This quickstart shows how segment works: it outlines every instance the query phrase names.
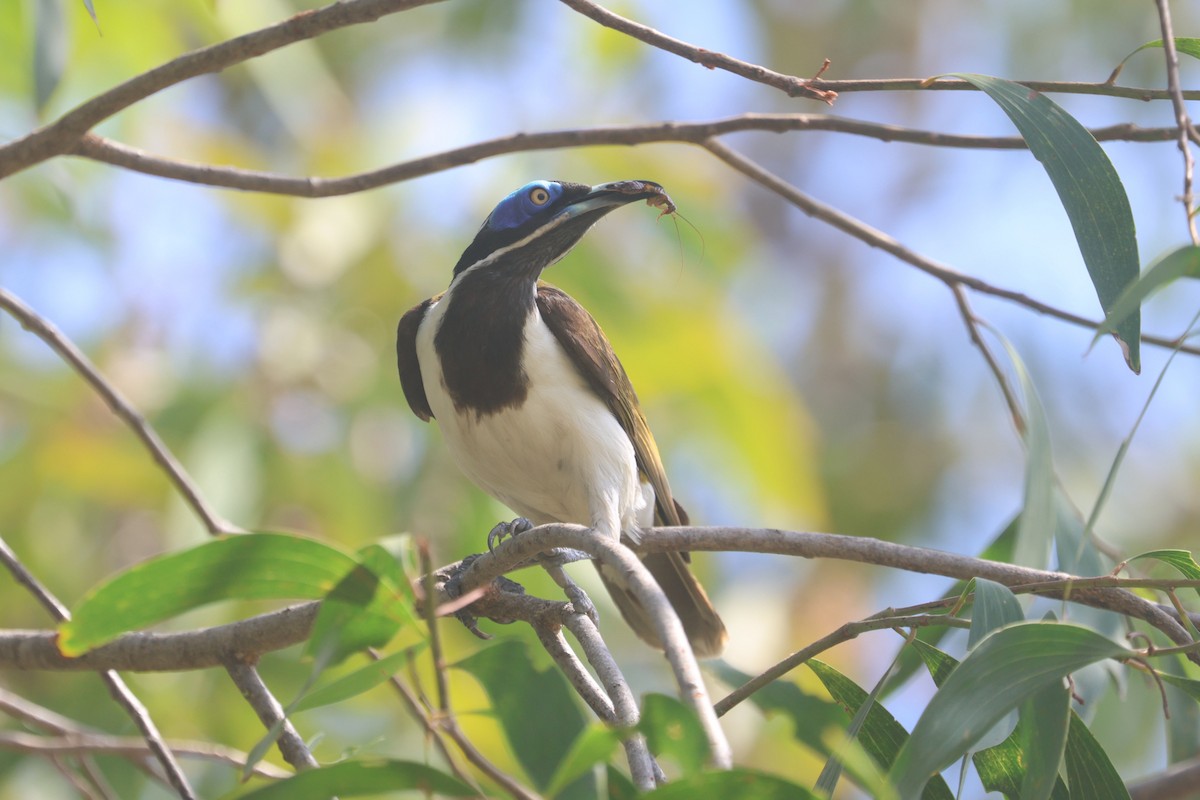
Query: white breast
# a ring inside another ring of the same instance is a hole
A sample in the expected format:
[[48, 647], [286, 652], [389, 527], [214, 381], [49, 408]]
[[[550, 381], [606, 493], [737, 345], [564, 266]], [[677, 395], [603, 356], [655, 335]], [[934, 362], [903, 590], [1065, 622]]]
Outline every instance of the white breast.
[[448, 394], [433, 341], [450, 294], [431, 307], [417, 335], [417, 351], [427, 398], [449, 449], [459, 468], [478, 486], [533, 523], [566, 522], [588, 525], [616, 537], [621, 532], [653, 523], [653, 489], [640, 482], [632, 444], [612, 413], [584, 382], [535, 308], [525, 327], [525, 367], [530, 389], [523, 404], [481, 417], [471, 410], [459, 414]]

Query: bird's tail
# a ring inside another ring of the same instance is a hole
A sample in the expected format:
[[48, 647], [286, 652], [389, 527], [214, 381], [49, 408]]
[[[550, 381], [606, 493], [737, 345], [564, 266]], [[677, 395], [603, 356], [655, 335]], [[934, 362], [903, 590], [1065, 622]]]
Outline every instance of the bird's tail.
[[[724, 625], [702, 586], [689, 569], [687, 562], [681, 553], [651, 553], [641, 560], [663, 590], [680, 619], [696, 657], [709, 658], [720, 655], [727, 640], [727, 633]], [[650, 614], [620, 580], [596, 562], [602, 580], [626, 622], [640, 638], [657, 648], [663, 649]]]

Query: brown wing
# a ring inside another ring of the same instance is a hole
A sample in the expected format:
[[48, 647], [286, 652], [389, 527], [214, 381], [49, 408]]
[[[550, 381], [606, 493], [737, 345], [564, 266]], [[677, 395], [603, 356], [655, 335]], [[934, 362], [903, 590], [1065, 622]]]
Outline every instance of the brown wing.
[[416, 416], [427, 423], [433, 416], [425, 391], [416, 346], [417, 333], [429, 307], [443, 295], [439, 294], [420, 303], [404, 314], [399, 323], [397, 331], [396, 349], [398, 369], [403, 391], [410, 407]]
[[564, 292], [539, 280], [537, 291], [537, 304], [543, 319], [577, 368], [592, 388], [605, 402], [633, 444], [638, 467], [654, 489], [656, 500], [656, 524], [675, 526], [685, 524], [686, 515], [673, 498], [657, 446], [640, 407], [636, 394], [626, 373], [599, 325], [585, 309]]
[[[539, 281], [537, 292], [537, 304], [543, 319], [587, 382], [606, 403], [633, 444], [639, 469], [654, 488], [656, 499], [655, 524], [676, 526], [687, 524], [687, 515], [672, 496], [660, 455], [629, 379], [603, 332], [587, 311], [562, 291]], [[700, 657], [714, 657], [720, 654], [727, 638], [725, 627], [701, 586], [687, 566], [687, 553], [646, 554], [642, 561], [661, 587], [678, 614], [696, 655]], [[625, 620], [642, 639], [661, 649], [653, 620], [620, 579], [598, 565], [601, 578]]]

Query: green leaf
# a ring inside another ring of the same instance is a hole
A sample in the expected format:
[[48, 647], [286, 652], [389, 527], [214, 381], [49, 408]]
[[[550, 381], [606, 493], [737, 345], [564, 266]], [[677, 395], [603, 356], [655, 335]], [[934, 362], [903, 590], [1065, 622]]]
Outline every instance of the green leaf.
[[[991, 97], [1010, 118], [1025, 140], [1031, 152], [1042, 164], [1053, 183], [1072, 225], [1080, 251], [1102, 306], [1107, 314], [1119, 296], [1138, 276], [1139, 264], [1136, 235], [1131, 208], [1120, 178], [1104, 151], [1087, 129], [1047, 97], [1015, 82], [978, 74], [958, 73], [954, 76], [971, 83]], [[1115, 327], [1115, 332], [1129, 366], [1135, 373], [1140, 372], [1140, 312], [1134, 311]]]
[[[908, 733], [898, 721], [879, 703], [870, 699], [869, 694], [850, 679], [832, 667], [816, 659], [811, 659], [805, 663], [820, 680], [832, 697], [849, 714], [853, 715], [867, 703], [871, 704], [858, 734], [858, 740], [874, 761], [884, 769], [890, 768], [901, 747], [908, 737]], [[923, 800], [953, 800], [954, 795], [940, 775], [934, 777], [926, 786], [922, 795]]]
[[150, 625], [213, 602], [224, 600], [290, 599], [320, 599], [357, 565], [349, 555], [313, 539], [278, 533], [253, 533], [220, 537], [179, 553], [157, 557], [136, 565], [92, 589], [74, 610], [72, 620], [59, 626], [59, 648], [66, 656], [76, 656], [124, 633]]
[[384, 646], [403, 625], [417, 626], [416, 613], [395, 585], [380, 576], [395, 573], [395, 559], [383, 548], [373, 547], [359, 552], [360, 562], [350, 570], [324, 598], [305, 651], [323, 667], [335, 664], [352, 654], [369, 647]]
[[414, 790], [426, 793], [460, 797], [477, 795], [475, 791], [451, 776], [419, 763], [385, 759], [356, 759], [307, 770], [290, 777], [236, 796], [241, 800], [328, 800], [331, 796], [349, 797], [405, 790]]
[[[302, 697], [293, 707], [297, 712], [334, 704], [358, 696], [387, 681], [401, 666], [409, 661], [415, 653], [413, 647], [371, 662], [352, 672], [313, 690]], [[424, 648], [424, 642], [417, 647]]]
[[669, 783], [641, 796], [647, 800], [695, 800], [699, 798], [719, 798], [723, 800], [821, 800], [820, 796], [799, 785], [774, 775], [746, 768], [737, 768], [727, 771], [698, 773]]
[[621, 733], [600, 723], [593, 723], [583, 730], [572, 744], [570, 749], [559, 764], [556, 772], [545, 790], [545, 796], [555, 797], [569, 785], [599, 764], [609, 761], [622, 741]]
[[1185, 677], [1185, 662], [1180, 655], [1166, 658], [1160, 665], [1160, 676], [1166, 685], [1164, 699], [1170, 715], [1167, 723], [1168, 763], [1177, 763], [1193, 756], [1200, 751], [1200, 682]]
[[629, 778], [610, 764], [606, 767], [607, 793], [608, 800], [636, 800], [642, 796]]
[[1148, 297], [1162, 287], [1181, 278], [1200, 278], [1200, 247], [1189, 245], [1176, 250], [1157, 261], [1124, 289], [1108, 311], [1104, 320], [1097, 329], [1093, 339], [1093, 344], [1105, 334], [1114, 332], [1123, 321], [1140, 308]]
[[42, 0], [34, 4], [34, 37], [33, 62], [35, 106], [38, 111], [42, 111], [60, 81], [65, 70], [69, 46], [69, 33], [65, 12], [65, 0]]
[[1018, 522], [1013, 544], [1012, 563], [1039, 568], [1046, 568], [1057, 523], [1053, 458], [1047, 419], [1037, 391], [1020, 355], [1006, 338], [994, 331], [1009, 357], [1020, 384], [1025, 406], [1025, 429], [1023, 434], [1026, 451], [1026, 464], [1023, 507]]
[[[1127, 61], [1134, 55], [1146, 49], [1163, 47], [1163, 39], [1157, 39], [1145, 43], [1128, 54], [1114, 69], [1106, 83], [1110, 84], [1114, 83]], [[1200, 58], [1200, 39], [1176, 37], [1174, 41], [1177, 52], [1191, 56], [1195, 58]]]
[[507, 640], [488, 646], [454, 665], [475, 677], [487, 692], [495, 713], [518, 760], [538, 789], [545, 790], [576, 739], [586, 727], [586, 720], [575, 702], [573, 693], [562, 674], [554, 666], [539, 670], [535, 667], [525, 644], [515, 640]]
[[1081, 718], [1072, 712], [1064, 758], [1072, 800], [1129, 800], [1130, 796], [1124, 783], [1105, 752]]
[[1026, 622], [999, 629], [983, 640], [952, 672], [927, 706], [893, 765], [891, 777], [903, 798], [917, 797], [928, 779], [962, 755], [1007, 712], [1041, 689], [1077, 669], [1105, 658], [1119, 658], [1130, 654], [1128, 649], [1086, 628], [1060, 623]]
[[[971, 760], [986, 791], [1002, 793], [1011, 800], [1018, 800], [1026, 771], [1026, 759], [1018, 742], [1028, 721], [1018, 721], [1017, 729], [999, 745], [974, 752]], [[921, 654], [937, 686], [943, 685], [959, 662], [936, 648], [921, 642], [915, 642], [915, 647]], [[1053, 800], [1070, 800], [1070, 795], [1065, 784], [1059, 778], [1051, 796]], [[942, 780], [940, 775], [933, 780]]]
[[653, 693], [645, 695], [639, 729], [645, 735], [648, 747], [653, 754], [672, 758], [685, 776], [696, 774], [703, 769], [708, 760], [709, 753], [707, 737], [694, 711], [675, 698], [666, 695]]
[[988, 634], [994, 630], [1009, 624], [1023, 621], [1025, 617], [1017, 598], [1006, 586], [983, 578], [975, 578], [975, 596], [972, 620], [968, 641], [968, 650], [972, 649]]
[[[1139, 554], [1127, 559], [1128, 563], [1143, 559], [1152, 559], [1160, 561], [1174, 567], [1181, 575], [1190, 580], [1200, 580], [1200, 564], [1195, 559], [1191, 552], [1180, 549], [1160, 549]], [[1196, 589], [1198, 595], [1200, 595], [1200, 589]]]
[[1022, 704], [1020, 714], [1025, 724], [1020, 727], [1019, 739], [1026, 766], [1019, 796], [1022, 800], [1049, 800], [1058, 784], [1058, 773], [1066, 745], [1071, 714], [1070, 693], [1064, 680], [1048, 684], [1036, 692]]
[[[780, 679], [774, 681], [755, 692], [749, 699], [766, 714], [779, 713], [789, 717], [793, 724], [793, 735], [797, 741], [826, 756], [830, 755], [830, 751], [823, 738], [823, 733], [830, 728], [843, 729], [843, 712], [836, 704], [807, 693], [793, 682]], [[739, 686], [749, 681], [753, 676], [735, 669], [723, 661], [718, 661], [707, 666], [722, 680], [732, 686]]]

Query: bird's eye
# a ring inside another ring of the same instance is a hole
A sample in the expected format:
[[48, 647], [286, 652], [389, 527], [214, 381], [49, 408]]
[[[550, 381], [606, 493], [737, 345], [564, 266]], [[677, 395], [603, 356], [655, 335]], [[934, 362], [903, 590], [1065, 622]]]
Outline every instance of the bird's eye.
[[550, 200], [550, 196], [547, 190], [539, 186], [532, 188], [528, 196], [530, 201], [537, 206], [543, 206]]

